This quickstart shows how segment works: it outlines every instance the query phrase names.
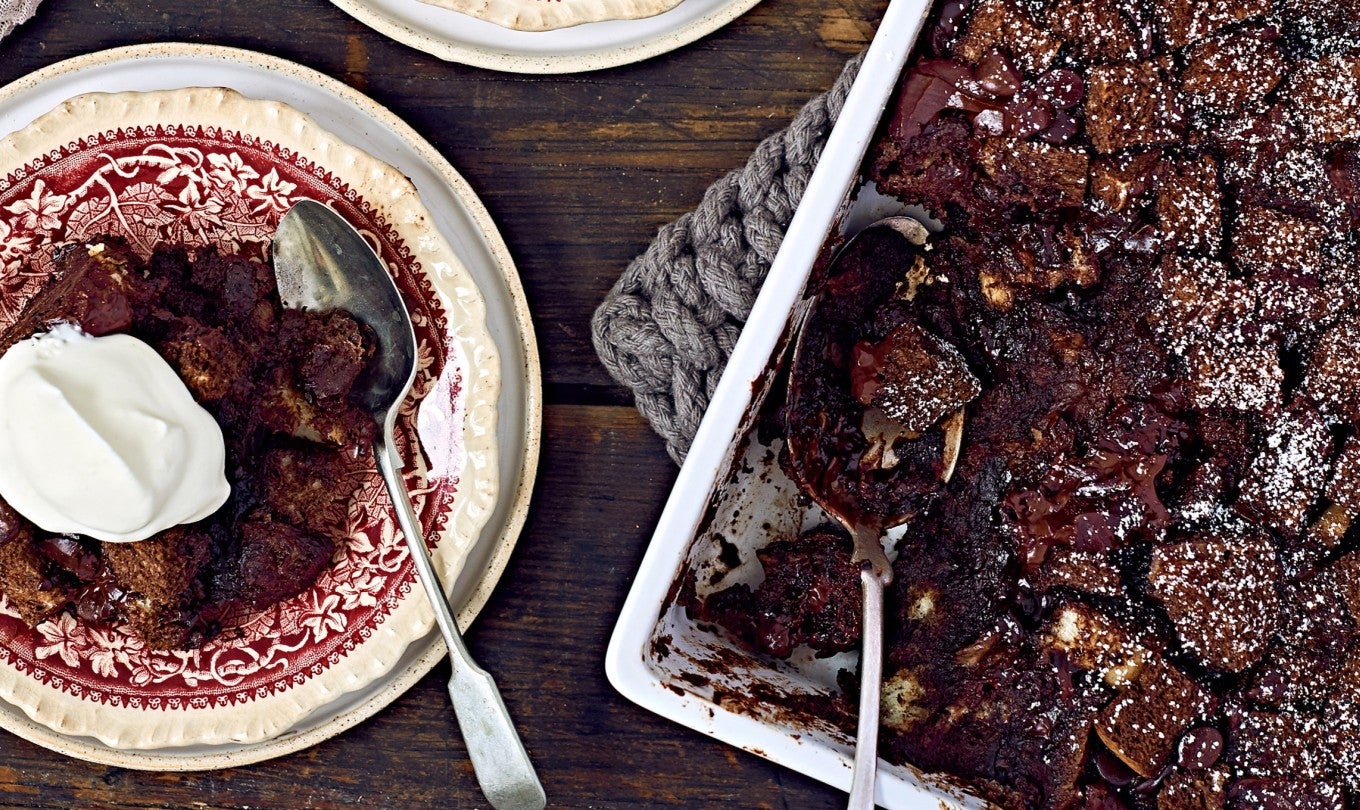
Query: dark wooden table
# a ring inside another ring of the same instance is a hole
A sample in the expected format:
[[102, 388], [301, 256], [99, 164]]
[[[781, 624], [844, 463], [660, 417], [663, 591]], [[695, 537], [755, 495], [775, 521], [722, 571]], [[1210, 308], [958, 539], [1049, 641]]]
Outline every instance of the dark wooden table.
[[[426, 137], [461, 171], [491, 210], [518, 264], [537, 326], [546, 390], [544, 446], [530, 519], [498, 589], [468, 635], [474, 653], [496, 676], [555, 807], [836, 807], [845, 795], [636, 708], [613, 691], [604, 677], [603, 658], [609, 634], [676, 472], [663, 447], [595, 359], [588, 318], [618, 274], [664, 224], [696, 205], [707, 185], [743, 162], [759, 140], [785, 126], [805, 100], [829, 87], [846, 60], [865, 46], [887, 0], [766, 0], [727, 28], [695, 44], [640, 64], [600, 72], [552, 77], [508, 75], [447, 63], [388, 40], [322, 0], [45, 0], [36, 17], [0, 44], [0, 85], [65, 58], [126, 44], [178, 40], [244, 47], [289, 58], [346, 82], [384, 104]], [[71, 760], [0, 731], [0, 807], [484, 807], [446, 699], [447, 665], [441, 665], [385, 710], [357, 728], [301, 753], [252, 766], [198, 774], [150, 774]]]

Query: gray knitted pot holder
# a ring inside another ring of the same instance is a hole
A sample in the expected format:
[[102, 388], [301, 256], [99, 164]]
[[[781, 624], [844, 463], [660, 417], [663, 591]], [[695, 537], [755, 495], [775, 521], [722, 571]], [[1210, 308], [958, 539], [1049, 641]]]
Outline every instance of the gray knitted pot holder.
[[637, 408], [666, 442], [669, 453], [678, 463], [684, 458], [727, 361], [860, 66], [863, 55], [851, 59], [832, 88], [803, 107], [788, 128], [763, 140], [742, 169], [734, 170], [709, 188], [697, 208], [662, 228], [647, 250], [631, 263], [594, 314], [591, 325], [595, 350], [613, 378], [633, 391]]

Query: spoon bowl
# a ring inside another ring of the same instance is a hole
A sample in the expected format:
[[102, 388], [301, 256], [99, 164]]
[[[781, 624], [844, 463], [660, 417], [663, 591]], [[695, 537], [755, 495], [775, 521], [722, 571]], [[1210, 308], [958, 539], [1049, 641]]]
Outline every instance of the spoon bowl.
[[[837, 344], [837, 326], [863, 321], [874, 306], [897, 292], [903, 280], [910, 286], [917, 267], [925, 268], [919, 257], [927, 237], [926, 229], [914, 218], [899, 215], [872, 222], [842, 245], [828, 266], [826, 288], [808, 297], [795, 322], [788, 382], [789, 413], [811, 416], [812, 429], [795, 429], [792, 417], [785, 437], [790, 467], [800, 488], [830, 517], [849, 532], [853, 540], [853, 562], [860, 566], [862, 607], [861, 624], [860, 693], [854, 765], [848, 805], [853, 810], [867, 810], [874, 806], [882, 673], [884, 592], [894, 575], [882, 543], [885, 531], [909, 521], [915, 514], [914, 504], [903, 503], [887, 516], [863, 509], [856, 489], [846, 487], [863, 473], [863, 459], [852, 466], [838, 437], [851, 430], [866, 435], [877, 430], [888, 430], [878, 441], [890, 448], [900, 435], [891, 432], [887, 418], [849, 422], [845, 413], [834, 413], [838, 394], [832, 390], [844, 385], [833, 358], [845, 358], [848, 347]], [[836, 272], [837, 264], [862, 236], [887, 229], [906, 239], [919, 263], [901, 274]], [[962, 408], [943, 421], [943, 445], [931, 484], [949, 481], [961, 448], [963, 417]]]
[[279, 295], [285, 307], [321, 310], [343, 309], [372, 330], [376, 340], [374, 357], [356, 381], [349, 399], [364, 408], [379, 425], [373, 453], [394, 505], [398, 524], [407, 542], [418, 577], [434, 610], [435, 620], [448, 647], [453, 671], [449, 690], [457, 720], [481, 788], [491, 806], [499, 810], [538, 810], [546, 805], [546, 795], [492, 677], [474, 662], [462, 639], [446, 595], [435, 572], [401, 473], [404, 464], [394, 444], [394, 427], [399, 409], [410, 389], [416, 373], [416, 341], [408, 311], [390, 274], [364, 238], [336, 213], [320, 203], [305, 200], [297, 203], [282, 219], [271, 247]]

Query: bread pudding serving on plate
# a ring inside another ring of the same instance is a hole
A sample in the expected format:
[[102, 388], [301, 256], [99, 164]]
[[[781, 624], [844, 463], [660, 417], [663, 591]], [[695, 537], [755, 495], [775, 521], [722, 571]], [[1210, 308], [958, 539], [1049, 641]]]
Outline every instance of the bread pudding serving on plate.
[[[372, 419], [346, 398], [373, 351], [371, 335], [347, 313], [283, 309], [270, 267], [258, 261], [202, 248], [162, 245], [144, 262], [120, 239], [109, 237], [60, 246], [53, 256], [58, 270], [0, 339], [1, 364], [40, 335], [39, 354], [54, 352], [52, 335], [65, 328], [83, 342], [118, 334], [141, 340], [165, 361], [221, 432], [217, 472], [228, 488], [189, 521], [153, 526], [133, 537], [104, 537], [99, 530], [53, 524], [34, 513], [48, 511], [51, 493], [22, 494], [36, 504], [28, 511], [0, 501], [0, 593], [31, 624], [67, 610], [91, 623], [124, 622], [153, 649], [196, 647], [250, 615], [311, 587], [345, 537], [347, 506], [360, 475], [371, 467]], [[105, 393], [101, 401], [70, 406], [83, 417], [60, 431], [95, 431], [125, 459], [137, 451], [116, 445], [142, 412], [111, 413]], [[37, 456], [63, 480], [77, 475], [85, 456], [48, 446], [14, 454]], [[109, 368], [97, 366], [67, 382], [53, 410], [67, 407], [95, 377], [107, 377]], [[5, 434], [30, 430], [12, 401], [3, 417]], [[129, 461], [103, 472], [107, 476], [152, 474]], [[167, 484], [177, 492], [191, 487], [192, 468]], [[114, 500], [95, 483], [78, 498]], [[170, 453], [160, 432], [152, 454]], [[128, 386], [146, 385], [144, 376], [133, 375]], [[118, 504], [96, 504], [94, 512], [107, 512]], [[46, 381], [56, 376], [50, 368], [36, 372]], [[5, 441], [20, 446], [25, 436]]]
[[[872, 426], [892, 419], [854, 391], [871, 355], [885, 378], [905, 374], [882, 348], [904, 321], [962, 358], [981, 393], [926, 410], [965, 409], [963, 447], [953, 476], [930, 495], [897, 544], [888, 617], [881, 752], [885, 759], [958, 778], [970, 791], [1004, 807], [1093, 808], [1350, 807], [1360, 798], [1360, 316], [1356, 235], [1360, 222], [1360, 9], [1354, 2], [1104, 2], [1100, 0], [953, 0], [936, 8], [919, 53], [904, 74], [863, 169], [879, 191], [925, 211], [940, 226], [923, 254], [886, 232], [842, 258], [900, 282], [846, 342], [870, 349], [832, 358], [841, 392], [816, 413], [784, 408], [777, 382], [760, 418], [764, 436], [830, 423], [865, 426], [839, 439], [851, 469], [885, 452]], [[757, 555], [763, 578], [706, 593], [691, 582], [678, 595], [695, 618], [720, 624], [749, 646], [783, 658], [801, 647], [827, 655], [857, 647], [859, 588], [843, 533], [821, 526], [769, 543]], [[938, 437], [938, 425], [895, 431], [891, 454], [910, 461]], [[828, 718], [848, 715], [855, 679], [842, 677], [842, 695], [822, 709]], [[834, 288], [825, 268], [814, 272], [809, 295]]]

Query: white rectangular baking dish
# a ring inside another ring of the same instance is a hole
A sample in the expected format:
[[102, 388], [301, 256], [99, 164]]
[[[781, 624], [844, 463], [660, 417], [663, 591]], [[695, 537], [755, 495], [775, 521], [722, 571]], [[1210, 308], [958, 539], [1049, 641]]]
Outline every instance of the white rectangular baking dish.
[[[882, 199], [860, 188], [861, 163], [931, 6], [930, 0], [892, 0], [715, 394], [665, 508], [614, 631], [605, 661], [608, 678], [622, 694], [649, 710], [842, 789], [849, 789], [854, 740], [811, 714], [765, 699], [774, 696], [823, 695], [833, 692], [838, 668], [855, 669], [852, 653], [822, 660], [802, 656], [785, 663], [749, 653], [722, 632], [692, 620], [672, 600], [685, 577], [702, 591], [742, 581], [753, 573], [752, 565], [731, 565], [731, 552], [751, 558], [750, 550], [819, 518], [795, 505], [796, 489], [778, 468], [774, 449], [759, 443], [752, 428], [775, 360], [810, 273], [834, 227], [846, 231], [881, 214]], [[986, 807], [944, 779], [880, 761], [876, 801], [887, 808]]]

